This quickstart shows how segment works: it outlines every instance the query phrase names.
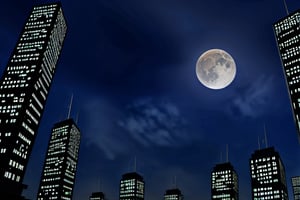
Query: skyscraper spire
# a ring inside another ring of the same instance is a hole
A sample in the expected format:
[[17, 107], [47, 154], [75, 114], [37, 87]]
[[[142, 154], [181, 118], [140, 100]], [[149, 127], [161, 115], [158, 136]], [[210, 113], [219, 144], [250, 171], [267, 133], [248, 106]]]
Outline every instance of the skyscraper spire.
[[229, 162], [229, 158], [228, 147], [228, 143], [226, 146], [226, 162]]
[[287, 15], [289, 15], [289, 11], [287, 5], [286, 0], [282, 0], [284, 1], [284, 4]]
[[76, 118], [75, 123], [78, 124], [79, 116], [79, 111], [76, 116]]
[[138, 171], [137, 170], [137, 164], [136, 157], [135, 155], [134, 162], [134, 172]]
[[68, 114], [67, 119], [71, 118], [70, 117], [72, 106], [73, 99], [73, 95], [72, 93], [70, 101]]
[[265, 143], [265, 147], [268, 148], [268, 143], [266, 130], [265, 123], [264, 125], [264, 129]]

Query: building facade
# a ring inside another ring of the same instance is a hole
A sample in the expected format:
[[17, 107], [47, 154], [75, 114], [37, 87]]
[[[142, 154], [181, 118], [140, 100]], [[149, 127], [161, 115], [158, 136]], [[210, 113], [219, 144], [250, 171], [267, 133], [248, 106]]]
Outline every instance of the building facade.
[[211, 199], [214, 200], [237, 200], [239, 199], [238, 180], [238, 176], [231, 163], [227, 162], [226, 163], [218, 164], [214, 167], [212, 172], [211, 175]]
[[296, 176], [298, 177], [292, 177], [292, 184], [293, 190], [294, 200], [300, 200], [300, 176]]
[[48, 147], [41, 178], [37, 198], [39, 200], [58, 199], [71, 200], [72, 198], [78, 160], [79, 149], [80, 143], [80, 131], [76, 124], [74, 123], [73, 119], [68, 119], [58, 123], [54, 125]]
[[300, 28], [299, 30], [300, 22], [300, 9], [273, 24], [273, 27], [276, 39], [280, 57], [284, 73], [292, 108], [293, 114], [294, 119], [298, 134], [298, 138], [300, 142]]
[[31, 153], [50, 88], [53, 76], [55, 72], [56, 66], [63, 44], [67, 28], [60, 3], [52, 4], [33, 7], [33, 8], [25, 24], [15, 48], [12, 53], [0, 82], [0, 179], [0, 196], [7, 199], [18, 199], [22, 192], [24, 185], [22, 184], [26, 169], [27, 164]]
[[120, 179], [120, 184], [119, 199], [122, 200], [144, 200], [145, 184], [142, 176], [135, 172], [131, 172], [133, 173], [127, 173], [123, 175], [121, 181]]
[[92, 194], [89, 198], [89, 200], [104, 200], [104, 193], [102, 192], [96, 192], [92, 193]]
[[183, 200], [184, 198], [183, 194], [181, 192], [178, 188], [176, 188], [167, 190], [166, 191], [164, 195], [164, 200]]
[[265, 149], [257, 150], [253, 153], [250, 159], [251, 184], [252, 190], [252, 199], [255, 200], [265, 199], [284, 200], [288, 200], [288, 196], [284, 166], [278, 152], [276, 152], [274, 148], [270, 147]]

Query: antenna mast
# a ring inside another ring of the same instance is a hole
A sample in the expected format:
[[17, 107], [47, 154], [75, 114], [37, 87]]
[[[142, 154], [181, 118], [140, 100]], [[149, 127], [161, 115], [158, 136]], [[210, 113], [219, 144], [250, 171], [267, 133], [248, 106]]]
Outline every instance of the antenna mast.
[[223, 154], [221, 150], [220, 155], [220, 163], [223, 163]]
[[228, 143], [226, 146], [226, 162], [229, 162], [229, 158], [228, 149]]
[[137, 170], [137, 164], [136, 157], [135, 155], [134, 166], [134, 172], [138, 171]]
[[71, 118], [70, 117], [72, 105], [73, 99], [73, 94], [72, 94], [70, 102], [68, 114], [67, 119]]
[[76, 118], [75, 123], [78, 124], [79, 115], [79, 111], [76, 116]]
[[264, 129], [265, 141], [265, 145], [267, 149], [268, 147], [268, 143], [266, 130], [265, 123], [264, 125]]
[[261, 148], [259, 135], [258, 137], [258, 143], [259, 151]]
[[287, 15], [289, 15], [289, 11], [287, 5], [286, 0], [282, 0], [284, 1], [284, 4]]

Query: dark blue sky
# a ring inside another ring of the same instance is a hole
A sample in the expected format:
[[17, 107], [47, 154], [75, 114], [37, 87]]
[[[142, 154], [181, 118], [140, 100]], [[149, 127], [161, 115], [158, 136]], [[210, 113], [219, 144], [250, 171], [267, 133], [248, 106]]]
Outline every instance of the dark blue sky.
[[[208, 0], [153, 0], [149, 1], [133, 0], [85, 0], [64, 0], [62, 4], [68, 27], [68, 32], [49, 96], [44, 114], [24, 182], [30, 186], [24, 194], [29, 198], [35, 199], [51, 129], [54, 123], [67, 117], [69, 97], [74, 93], [74, 103], [72, 114], [75, 118], [79, 112], [79, 124], [82, 134], [79, 163], [73, 200], [88, 199], [89, 195], [100, 188], [110, 200], [118, 200], [119, 181], [123, 173], [130, 172], [134, 169], [134, 157], [137, 157], [137, 171], [144, 176], [146, 184], [146, 200], [162, 199], [164, 192], [172, 186], [172, 177], [177, 176], [177, 184], [188, 200], [210, 199], [210, 173], [215, 164], [220, 163], [221, 151], [225, 159], [226, 145], [229, 144], [229, 159], [239, 175], [240, 199], [250, 200], [249, 158], [258, 147], [258, 136], [264, 146], [264, 123], [266, 127], [269, 145], [274, 147], [280, 154], [285, 165], [290, 198], [292, 198], [290, 177], [300, 175], [300, 151], [297, 136], [283, 74], [272, 28], [272, 24], [286, 15], [283, 1], [265, 0]], [[220, 48], [230, 53], [237, 65], [237, 74], [233, 83], [223, 90], [212, 90], [204, 87], [197, 79], [195, 72], [195, 65], [198, 58], [202, 53], [211, 48]], [[23, 1], [11, 0], [0, 3], [0, 70], [3, 71], [32, 6], [46, 1]], [[299, 1], [286, 0], [291, 13], [300, 7]]]

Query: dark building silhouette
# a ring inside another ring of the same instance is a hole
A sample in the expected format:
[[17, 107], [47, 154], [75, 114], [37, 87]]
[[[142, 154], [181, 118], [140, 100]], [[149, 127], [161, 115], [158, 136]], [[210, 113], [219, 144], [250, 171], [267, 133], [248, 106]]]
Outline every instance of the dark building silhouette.
[[299, 44], [300, 38], [300, 28], [299, 30], [300, 22], [300, 10], [299, 10], [285, 17], [277, 22], [273, 24], [273, 27], [276, 39], [280, 57], [283, 68], [284, 73], [290, 99], [295, 123], [297, 129], [299, 142], [300, 140], [300, 42]]
[[71, 200], [72, 198], [78, 159], [79, 148], [80, 142], [80, 130], [74, 122], [72, 118], [58, 123], [54, 125], [49, 143], [45, 161], [40, 182], [38, 193], [38, 200], [54, 199], [58, 199]]
[[0, 195], [1, 199], [7, 199], [11, 200], [20, 198], [24, 185], [22, 184], [28, 161], [31, 153], [45, 105], [57, 63], [63, 44], [67, 28], [60, 3], [52, 4], [33, 7], [33, 8], [25, 24], [15, 48], [12, 53], [0, 82], [0, 179]]
[[92, 194], [89, 198], [89, 200], [104, 200], [105, 197], [103, 192], [96, 192], [92, 193]]
[[239, 199], [238, 180], [238, 176], [236, 172], [230, 162], [225, 162], [227, 163], [218, 164], [214, 167], [212, 172], [211, 175], [211, 199], [214, 200], [226, 200], [224, 199], [233, 200], [237, 200]]
[[132, 173], [127, 173], [123, 175], [121, 180], [120, 181], [120, 186], [119, 199], [122, 200], [144, 200], [144, 198], [145, 184], [142, 176], [135, 172], [130, 172]]
[[294, 200], [300, 200], [300, 176], [296, 176], [298, 177], [292, 177], [292, 184], [293, 190]]
[[261, 199], [288, 200], [288, 195], [286, 183], [285, 172], [284, 166], [278, 152], [276, 152], [274, 148], [270, 147], [265, 149], [257, 150], [252, 154], [250, 161], [251, 182], [252, 190], [252, 200]]
[[173, 188], [175, 189], [170, 189], [166, 190], [165, 194], [164, 195], [164, 200], [183, 200], [184, 198], [183, 194], [181, 192], [178, 188]]

